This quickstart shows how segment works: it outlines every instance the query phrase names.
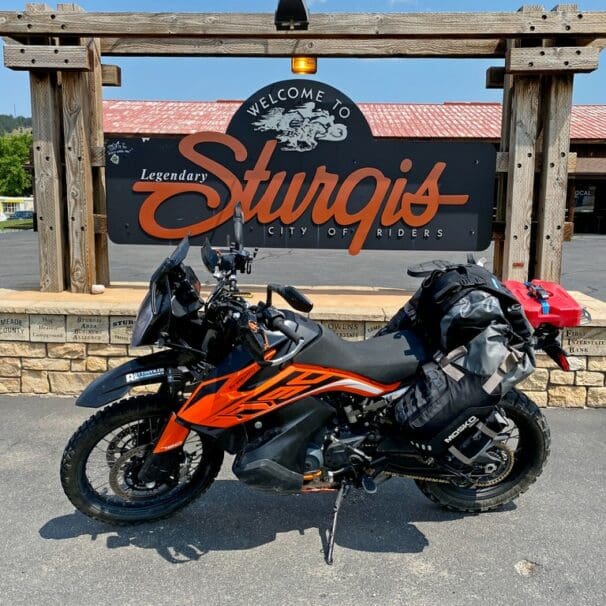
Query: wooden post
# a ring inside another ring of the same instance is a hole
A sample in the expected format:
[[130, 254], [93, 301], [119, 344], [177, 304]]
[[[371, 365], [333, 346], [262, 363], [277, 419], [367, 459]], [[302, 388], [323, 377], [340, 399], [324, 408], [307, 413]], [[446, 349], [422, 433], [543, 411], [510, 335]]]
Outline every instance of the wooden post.
[[[67, 220], [70, 250], [70, 291], [75, 292], [90, 292], [91, 286], [96, 282], [92, 168], [90, 160], [90, 132], [89, 123], [90, 111], [88, 75], [82, 72], [65, 72], [61, 72], [66, 184], [67, 212]], [[58, 12], [77, 12], [81, 10], [76, 4], [58, 4]], [[79, 39], [74, 39], [75, 45], [80, 43]]]
[[[513, 78], [511, 75], [504, 73], [503, 78], [503, 94], [501, 124], [501, 138], [499, 148], [499, 152], [508, 152], [509, 148], [510, 129], [511, 121], [511, 102]], [[497, 187], [495, 217], [495, 221], [502, 222], [506, 221], [507, 179], [507, 173], [497, 175]], [[493, 256], [493, 272], [501, 279], [503, 275], [503, 271], [504, 239], [494, 241]], [[507, 49], [511, 48], [516, 42], [512, 40], [507, 42]]]
[[535, 147], [536, 143], [539, 99], [539, 81], [537, 77], [515, 76], [513, 81], [509, 152], [509, 164], [506, 205], [506, 224], [503, 259], [503, 279], [511, 279], [524, 281], [528, 279], [531, 235], [531, 224], [535, 171]]
[[568, 74], [550, 76], [546, 83], [543, 112], [543, 165], [538, 205], [538, 221], [536, 277], [546, 280], [559, 282], [561, 275], [562, 253], [567, 196], [570, 120], [572, 103], [573, 75]]
[[[66, 252], [64, 228], [64, 211], [62, 207], [61, 144], [61, 110], [57, 74], [49, 71], [30, 72], [30, 83], [32, 114], [33, 151], [34, 169], [34, 191], [35, 207], [37, 215], [40, 277], [40, 289], [44, 292], [62, 292], [65, 287], [64, 256]], [[28, 3], [25, 8], [31, 13], [50, 12], [51, 8], [44, 4]], [[38, 41], [49, 43], [48, 39], [43, 39]]]
[[[104, 142], [102, 96], [102, 71], [99, 39], [93, 39], [92, 43], [93, 53], [93, 70], [88, 75], [88, 92], [90, 103], [89, 125], [90, 129], [90, 144], [94, 150], [99, 150], [103, 153]], [[96, 282], [108, 286], [110, 281], [108, 241], [106, 232], [96, 232], [94, 236], [95, 244]], [[92, 166], [93, 210], [95, 215], [106, 216], [106, 194], [105, 167], [96, 163]]]

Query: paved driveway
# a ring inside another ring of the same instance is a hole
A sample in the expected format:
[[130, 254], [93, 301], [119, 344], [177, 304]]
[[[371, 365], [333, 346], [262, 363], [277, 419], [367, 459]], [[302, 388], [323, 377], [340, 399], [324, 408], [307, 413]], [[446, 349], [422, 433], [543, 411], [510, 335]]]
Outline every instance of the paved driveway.
[[[549, 410], [547, 414], [553, 433], [553, 453], [546, 472], [524, 497], [506, 511], [466, 517], [444, 512], [421, 496], [411, 481], [393, 480], [382, 486], [376, 496], [354, 495], [343, 507], [333, 568], [322, 563], [321, 538], [329, 522], [333, 499], [330, 494], [278, 497], [258, 493], [235, 481], [227, 464], [207, 496], [166, 522], [114, 529], [77, 514], [62, 494], [58, 479], [58, 464], [65, 441], [90, 411], [74, 408], [72, 399], [0, 397], [0, 493], [3, 502], [0, 518], [0, 604], [139, 604], [264, 604], [395, 605], [546, 604], [606, 604], [606, 490], [606, 410]], [[532, 575], [523, 577], [515, 568], [528, 572], [524, 559], [537, 564]]]

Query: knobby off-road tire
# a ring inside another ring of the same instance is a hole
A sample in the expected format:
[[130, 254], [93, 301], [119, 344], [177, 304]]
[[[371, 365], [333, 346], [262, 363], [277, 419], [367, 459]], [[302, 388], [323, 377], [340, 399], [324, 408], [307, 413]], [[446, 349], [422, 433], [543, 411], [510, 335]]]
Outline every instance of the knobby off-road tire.
[[523, 393], [514, 389], [507, 393], [499, 405], [503, 408], [508, 417], [518, 426], [523, 442], [519, 460], [517, 456], [512, 470], [501, 482], [489, 488], [475, 489], [463, 489], [454, 485], [417, 480], [416, 484], [426, 497], [450, 510], [475, 513], [494, 510], [514, 500], [534, 483], [541, 473], [549, 454], [550, 444], [550, 432], [546, 420], [538, 406]]
[[94, 491], [87, 477], [86, 466], [89, 457], [95, 446], [114, 430], [126, 424], [161, 416], [168, 418], [172, 411], [164, 399], [154, 394], [125, 399], [106, 407], [85, 422], [74, 434], [69, 441], [63, 454], [60, 470], [61, 483], [65, 493], [73, 505], [84, 514], [95, 519], [114, 525], [125, 525], [141, 523], [168, 517], [189, 504], [208, 489], [219, 472], [223, 459], [223, 451], [208, 439], [202, 439], [202, 459], [191, 478], [177, 489], [153, 499], [129, 502], [125, 500], [113, 502]]

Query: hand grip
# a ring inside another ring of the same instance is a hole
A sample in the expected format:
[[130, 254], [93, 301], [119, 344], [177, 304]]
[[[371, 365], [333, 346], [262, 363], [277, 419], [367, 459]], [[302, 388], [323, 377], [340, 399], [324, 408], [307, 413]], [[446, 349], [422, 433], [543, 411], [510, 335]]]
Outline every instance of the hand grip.
[[298, 343], [301, 339], [301, 337], [285, 323], [284, 319], [280, 317], [275, 317], [272, 322], [272, 328], [273, 328], [281, 332], [294, 343]]

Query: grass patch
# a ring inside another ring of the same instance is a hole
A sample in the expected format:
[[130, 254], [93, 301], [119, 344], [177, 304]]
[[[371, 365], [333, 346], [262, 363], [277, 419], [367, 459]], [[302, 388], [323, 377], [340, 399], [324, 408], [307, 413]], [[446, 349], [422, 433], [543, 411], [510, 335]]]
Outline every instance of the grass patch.
[[18, 219], [16, 220], [9, 220], [0, 222], [0, 231], [9, 229], [26, 230], [33, 229], [33, 221], [30, 219]]

